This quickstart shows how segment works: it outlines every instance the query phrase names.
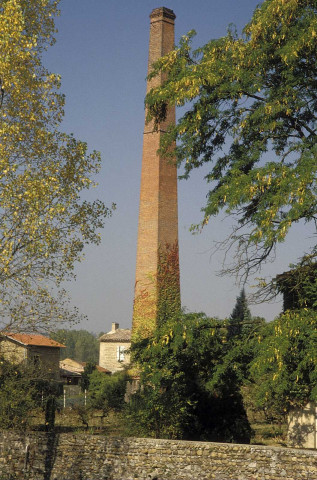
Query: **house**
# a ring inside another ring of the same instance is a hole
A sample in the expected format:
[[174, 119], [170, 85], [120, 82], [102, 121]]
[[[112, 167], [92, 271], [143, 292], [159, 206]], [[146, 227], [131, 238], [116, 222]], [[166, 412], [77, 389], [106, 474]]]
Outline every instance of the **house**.
[[122, 370], [130, 364], [130, 355], [128, 352], [131, 345], [131, 330], [119, 328], [119, 323], [112, 323], [112, 327], [111, 331], [101, 336], [99, 340], [100, 344], [99, 365], [104, 368], [111, 371], [113, 373]]
[[45, 336], [36, 334], [16, 333], [2, 333], [0, 339], [0, 354], [6, 359], [13, 362], [18, 363], [24, 362], [28, 365], [32, 365], [41, 367], [45, 373], [51, 378], [59, 380], [59, 371], [60, 349], [65, 347], [65, 346]]
[[59, 362], [60, 370], [60, 377], [64, 384], [71, 385], [80, 385], [81, 381], [82, 374], [85, 368], [80, 363], [68, 358], [64, 359]]
[[[80, 385], [83, 372], [87, 362], [81, 362], [68, 358], [64, 359], [59, 362], [60, 370], [60, 376], [64, 384], [71, 385]], [[96, 364], [96, 369], [100, 372], [106, 374], [111, 374], [110, 371]]]

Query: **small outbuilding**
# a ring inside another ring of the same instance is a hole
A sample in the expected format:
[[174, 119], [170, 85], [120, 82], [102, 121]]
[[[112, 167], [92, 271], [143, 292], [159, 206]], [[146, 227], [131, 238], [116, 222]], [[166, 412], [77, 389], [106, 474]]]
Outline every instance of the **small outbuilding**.
[[[68, 358], [64, 359], [59, 362], [60, 368], [60, 377], [64, 384], [71, 385], [80, 385], [81, 383], [82, 375], [86, 366], [87, 362], [82, 362], [78, 361]], [[94, 367], [101, 373], [107, 374], [111, 374], [110, 371], [97, 365]]]

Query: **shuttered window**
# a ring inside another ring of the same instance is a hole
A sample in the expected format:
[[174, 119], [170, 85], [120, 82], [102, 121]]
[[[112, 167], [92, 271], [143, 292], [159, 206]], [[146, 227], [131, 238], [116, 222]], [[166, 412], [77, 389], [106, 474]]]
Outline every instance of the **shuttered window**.
[[121, 362], [124, 361], [125, 357], [125, 346], [117, 346], [117, 361]]

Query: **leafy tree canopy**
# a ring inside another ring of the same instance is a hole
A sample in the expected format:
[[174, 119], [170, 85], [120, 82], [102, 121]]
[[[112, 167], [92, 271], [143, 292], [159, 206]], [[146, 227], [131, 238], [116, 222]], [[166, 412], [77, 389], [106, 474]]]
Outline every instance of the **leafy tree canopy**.
[[283, 294], [284, 298], [284, 310], [293, 309], [308, 308], [317, 310], [317, 264], [314, 260], [312, 263], [310, 256], [303, 258], [299, 265], [292, 265], [293, 268], [287, 272], [277, 276], [274, 280], [277, 290]]
[[81, 387], [83, 391], [88, 390], [88, 389], [90, 385], [90, 376], [96, 369], [96, 363], [90, 361], [88, 362], [87, 362], [84, 368], [81, 379]]
[[78, 361], [98, 363], [99, 359], [99, 342], [96, 336], [92, 333], [85, 330], [76, 330], [60, 329], [54, 332], [51, 332], [50, 337], [66, 346], [66, 348], [61, 349], [61, 359], [70, 358]]
[[292, 406], [304, 406], [309, 400], [316, 401], [317, 397], [317, 321], [317, 315], [316, 311], [305, 309], [295, 311], [288, 311], [272, 322], [268, 324], [258, 338], [259, 345], [257, 353], [251, 365], [251, 372], [255, 384], [254, 395], [257, 406], [270, 411], [277, 416], [286, 414]]
[[240, 36], [231, 27], [225, 37], [213, 40], [195, 51], [191, 49], [192, 32], [182, 38], [178, 47], [156, 63], [150, 77], [163, 71], [169, 75], [164, 85], [153, 89], [146, 98], [149, 118], [154, 117], [157, 123], [165, 116], [166, 104], [188, 105], [187, 111], [163, 139], [162, 150], [167, 155], [173, 142], [177, 141], [176, 154], [179, 162], [184, 162], [184, 177], [188, 177], [192, 170], [206, 163], [210, 164], [210, 173], [205, 177], [210, 186], [201, 226], [206, 225], [211, 217], [223, 210], [236, 218], [237, 222], [227, 242], [228, 247], [234, 245], [238, 248], [234, 270], [248, 273], [257, 269], [269, 256], [278, 242], [282, 242], [293, 224], [300, 221], [316, 222], [317, 206], [316, 184], [317, 164], [316, 126], [317, 114], [317, 64], [316, 60], [317, 16], [317, 0], [265, 0], [255, 11], [253, 17]]
[[0, 357], [0, 418], [1, 428], [11, 428], [24, 430], [28, 428], [31, 420], [30, 411], [42, 406], [48, 399], [56, 396], [59, 387], [55, 381], [51, 381], [44, 370], [35, 365], [18, 364]]
[[54, 16], [58, 13], [56, 0], [0, 0], [0, 158], [0, 313], [2, 328], [24, 328], [34, 329], [39, 323], [42, 330], [48, 321], [73, 318], [68, 314], [67, 303], [63, 309], [64, 291], [60, 289], [60, 293], [54, 296], [51, 291], [59, 289], [61, 282], [71, 276], [75, 262], [80, 260], [84, 244], [99, 243], [98, 229], [103, 225], [104, 218], [112, 212], [99, 201], [90, 202], [81, 200], [80, 194], [94, 185], [93, 177], [100, 169], [100, 157], [98, 152], [88, 153], [87, 144], [59, 131], [64, 112], [64, 96], [58, 92], [60, 85], [59, 75], [48, 72], [42, 64], [42, 54], [54, 41]]
[[2, 428], [15, 428], [23, 430], [27, 428], [29, 421], [29, 411], [35, 407], [36, 386], [33, 378], [33, 383], [32, 378], [34, 375], [34, 371], [27, 371], [27, 368], [20, 365], [16, 365], [0, 357], [0, 386], [1, 390], [0, 401], [0, 419]]
[[112, 375], [107, 375], [96, 370], [94, 370], [89, 376], [89, 408], [101, 410], [104, 417], [112, 410], [118, 412], [124, 408], [125, 404], [125, 394], [129, 377], [126, 372], [117, 372]]
[[163, 438], [186, 438], [206, 440], [249, 442], [251, 433], [239, 390], [239, 370], [233, 361], [224, 364], [223, 359], [226, 349], [226, 329], [221, 321], [207, 318], [204, 314], [189, 314], [158, 328], [151, 337], [133, 343], [131, 348], [134, 361], [140, 369], [142, 386], [139, 392], [132, 396], [130, 403], [127, 407], [130, 426], [136, 434], [147, 435]]

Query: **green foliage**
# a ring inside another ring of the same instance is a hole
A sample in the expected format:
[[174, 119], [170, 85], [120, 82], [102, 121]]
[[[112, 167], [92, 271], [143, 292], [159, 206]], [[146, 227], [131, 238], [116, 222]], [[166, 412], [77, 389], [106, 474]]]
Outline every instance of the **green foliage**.
[[278, 292], [283, 294], [284, 300], [284, 310], [293, 309], [308, 308], [317, 310], [317, 264], [314, 260], [316, 254], [304, 257], [300, 263], [296, 265], [292, 265], [292, 269], [280, 275], [275, 278], [275, 287]]
[[0, 420], [1, 428], [12, 428], [24, 430], [28, 427], [30, 419], [30, 411], [35, 407], [37, 394], [38, 392], [36, 388], [35, 376], [36, 372], [32, 369], [11, 363], [1, 357], [0, 364]]
[[[220, 321], [208, 318], [203, 314], [184, 315], [181, 321], [172, 321], [156, 330], [153, 336], [132, 345], [133, 358], [140, 370], [141, 387], [139, 392], [132, 397], [128, 409], [129, 428], [134, 428], [137, 434], [146, 435], [163, 438], [183, 438], [228, 441], [248, 442], [251, 434], [239, 391], [239, 380], [232, 365], [227, 365], [221, 376], [218, 369], [223, 365], [224, 342], [226, 342], [226, 330]], [[218, 380], [213, 382], [218, 374]]]
[[244, 288], [240, 291], [240, 295], [237, 298], [235, 306], [229, 318], [228, 325], [228, 339], [236, 336], [240, 337], [246, 330], [250, 324], [252, 318], [251, 313], [249, 309], [246, 297]]
[[89, 387], [89, 406], [93, 409], [101, 410], [103, 412], [103, 416], [106, 416], [111, 410], [116, 411], [122, 410], [125, 404], [124, 399], [126, 391], [127, 381], [130, 379], [126, 372], [117, 372], [112, 375], [108, 375], [95, 370], [94, 370], [89, 377], [90, 384]]
[[166, 244], [163, 249], [161, 246], [158, 251], [158, 264], [157, 287], [159, 297], [158, 300], [157, 325], [162, 325], [171, 319], [177, 317], [181, 311], [180, 290], [179, 265], [179, 253], [178, 244], [176, 243], [173, 245]]
[[95, 184], [93, 179], [100, 169], [100, 154], [95, 151], [89, 152], [86, 143], [60, 131], [64, 113], [65, 98], [59, 91], [61, 85], [60, 76], [49, 72], [42, 64], [42, 53], [55, 42], [54, 36], [55, 32], [54, 18], [58, 14], [57, 1], [45, 0], [0, 0], [0, 50], [2, 54], [0, 58], [0, 270], [1, 294], [0, 315], [2, 326], [10, 329], [43, 327], [49, 323], [77, 319], [77, 311], [69, 311], [66, 292], [60, 288], [61, 282], [72, 277], [75, 263], [81, 260], [84, 246], [90, 243], [97, 244], [101, 241], [98, 231], [104, 224], [104, 219], [112, 212], [100, 201], [86, 201], [80, 195]]
[[166, 104], [188, 105], [188, 110], [163, 138], [162, 153], [173, 155], [174, 144], [179, 162], [184, 162], [185, 177], [189, 176], [192, 170], [206, 163], [211, 164], [206, 179], [210, 186], [201, 226], [206, 225], [211, 217], [223, 210], [228, 214], [235, 214], [237, 221], [236, 228], [227, 240], [229, 246], [236, 245], [237, 250], [235, 270], [248, 272], [255, 269], [268, 258], [277, 243], [283, 241], [292, 225], [300, 221], [315, 222], [317, 209], [316, 180], [317, 167], [316, 124], [317, 99], [316, 92], [316, 70], [317, 5], [316, 0], [295, 1], [265, 0], [255, 11], [252, 19], [239, 37], [232, 28], [225, 37], [211, 41], [192, 53], [190, 44], [193, 33], [183, 37], [178, 47], [155, 64], [151, 77], [163, 72], [167, 74], [165, 83], [149, 92], [146, 99], [149, 115], [159, 123], [163, 118]]
[[81, 387], [83, 391], [88, 390], [90, 385], [90, 376], [96, 369], [96, 364], [93, 362], [87, 362], [87, 363], [84, 368], [84, 370], [81, 377]]
[[144, 338], [152, 334], [157, 325], [162, 325], [179, 315], [181, 310], [180, 291], [179, 264], [179, 254], [178, 243], [161, 245], [160, 244], [157, 252], [158, 258], [158, 266], [156, 275], [149, 274], [147, 287], [142, 289], [135, 297], [133, 312], [133, 338], [137, 339]]
[[66, 348], [61, 349], [61, 360], [68, 358], [83, 362], [91, 362], [98, 363], [99, 357], [99, 342], [96, 336], [92, 333], [85, 330], [75, 330], [61, 329], [50, 333], [50, 337], [66, 346]]
[[243, 288], [237, 298], [236, 303], [232, 312], [227, 322], [228, 340], [235, 339], [233, 340], [242, 339], [246, 341], [253, 337], [265, 323], [265, 319], [261, 317], [253, 317], [248, 306], [248, 303], [244, 288]]
[[258, 352], [251, 365], [252, 376], [255, 383], [254, 396], [257, 407], [265, 410], [271, 416], [276, 417], [285, 415], [292, 406], [304, 406], [309, 400], [317, 401], [317, 312], [306, 309], [294, 311], [288, 311], [269, 324], [258, 338]]
[[52, 430], [54, 427], [54, 423], [56, 404], [56, 399], [60, 392], [60, 386], [57, 381], [52, 380], [48, 377], [46, 372], [42, 370], [40, 366], [29, 365], [22, 363], [18, 364], [0, 357], [0, 420], [1, 428], [6, 429], [13, 429], [25, 430], [30, 427], [31, 416], [31, 412], [41, 408], [45, 411], [45, 430]]

